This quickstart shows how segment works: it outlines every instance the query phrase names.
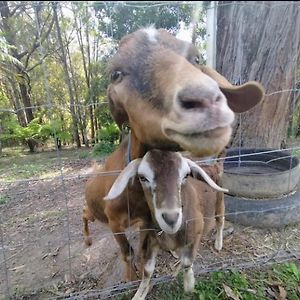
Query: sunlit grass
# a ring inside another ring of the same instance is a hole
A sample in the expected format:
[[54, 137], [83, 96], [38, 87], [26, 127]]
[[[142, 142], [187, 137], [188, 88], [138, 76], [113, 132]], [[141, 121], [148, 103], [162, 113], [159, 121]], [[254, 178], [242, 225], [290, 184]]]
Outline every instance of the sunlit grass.
[[[198, 279], [193, 293], [184, 293], [183, 288], [183, 276], [181, 272], [173, 282], [157, 285], [149, 294], [147, 299], [156, 300], [207, 300], [224, 300], [229, 299], [252, 300], [261, 300], [282, 299], [296, 300], [300, 299], [300, 270], [296, 263], [286, 263], [284, 264], [274, 264], [271, 268], [260, 270], [254, 269], [243, 271], [239, 270], [221, 271], [214, 272], [205, 277]], [[114, 299], [123, 300], [131, 299], [134, 292], [124, 294]], [[286, 298], [282, 297], [286, 294]]]
[[61, 171], [66, 172], [70, 170], [69, 166], [65, 166], [69, 161], [79, 159], [90, 159], [92, 156], [92, 150], [84, 148], [80, 149], [65, 149], [58, 151], [48, 151], [32, 154], [20, 147], [16, 147], [12, 148], [6, 148], [3, 150], [3, 154], [0, 158], [0, 181], [5, 182], [9, 182], [17, 180], [36, 178], [49, 178], [61, 175]]
[[4, 222], [4, 226], [11, 226], [12, 224], [25, 225], [34, 224], [43, 220], [48, 220], [60, 218], [65, 215], [65, 211], [55, 210], [44, 210], [46, 211], [35, 212], [26, 216], [17, 218], [9, 219], [5, 224]]

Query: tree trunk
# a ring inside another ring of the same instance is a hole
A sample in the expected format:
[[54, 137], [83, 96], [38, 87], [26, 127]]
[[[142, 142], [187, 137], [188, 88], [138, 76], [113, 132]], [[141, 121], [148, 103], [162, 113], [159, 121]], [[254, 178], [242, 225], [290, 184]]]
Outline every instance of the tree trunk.
[[27, 124], [31, 122], [34, 118], [33, 111], [32, 113], [31, 100], [30, 95], [26, 83], [21, 82], [20, 84], [19, 82], [19, 86], [21, 94], [22, 101], [25, 109], [25, 113], [27, 121]]
[[73, 85], [74, 89], [75, 100], [77, 109], [76, 109], [78, 117], [79, 123], [79, 127], [82, 138], [83, 145], [84, 143], [86, 147], [89, 147], [89, 143], [86, 132], [86, 122], [83, 122], [82, 118], [81, 107], [79, 104], [79, 95], [77, 87], [75, 75], [73, 67], [70, 53], [68, 44], [67, 46], [66, 44], [66, 49], [67, 55], [69, 62], [70, 70], [72, 79], [71, 81]]
[[98, 141], [98, 133], [97, 135], [99, 128], [100, 130], [100, 126], [98, 125], [100, 125], [97, 118], [96, 114], [97, 108], [96, 110], [96, 106], [95, 103], [93, 108], [94, 110], [94, 121], [95, 135], [94, 142], [97, 143], [98, 143], [99, 139]]
[[72, 118], [73, 132], [73, 136], [75, 143], [76, 141], [77, 148], [81, 148], [80, 136], [79, 138], [78, 128], [77, 117], [74, 104], [75, 104], [71, 81], [69, 74], [66, 55], [64, 48], [59, 21], [58, 19], [57, 8], [58, 3], [54, 1], [53, 6], [53, 10], [57, 33], [58, 42], [61, 50], [63, 66], [65, 76], [65, 80], [68, 88], [69, 98], [70, 96], [70, 109]]
[[91, 126], [91, 141], [93, 145], [95, 142], [95, 127], [94, 120], [93, 107], [91, 103], [89, 105], [90, 120]]
[[[2, 122], [0, 118], [0, 136], [1, 136], [3, 132], [2, 127]], [[0, 138], [0, 157], [2, 154], [2, 142]]]
[[283, 2], [279, 1], [263, 2], [256, 1], [234, 2], [219, 2], [217, 25], [217, 48], [216, 67], [218, 71], [234, 84], [239, 84], [249, 80], [259, 81], [266, 88], [266, 95], [263, 101], [252, 110], [237, 117], [237, 123], [234, 129], [232, 141], [232, 146], [279, 148], [282, 143], [286, 139], [290, 116], [291, 89], [295, 87], [295, 77], [298, 64], [300, 45], [300, 7], [298, 2]]
[[[75, 19], [75, 24], [76, 28], [77, 38], [79, 45], [81, 53], [82, 60], [85, 78], [88, 91], [90, 91], [90, 81], [91, 77], [90, 66], [90, 60], [89, 47], [88, 50], [88, 64], [86, 61], [86, 57], [85, 57], [83, 41], [82, 32], [82, 24], [80, 19], [78, 20], [76, 12], [73, 6], [73, 11]], [[95, 131], [94, 116], [93, 107], [89, 105], [89, 110], [88, 108], [90, 120], [91, 134], [91, 144], [95, 143]], [[86, 126], [86, 122], [84, 117], [84, 127], [86, 139], [87, 139]], [[88, 35], [88, 29], [86, 29], [86, 37], [88, 41]], [[91, 101], [88, 101], [92, 106]]]
[[16, 112], [17, 118], [19, 123], [22, 127], [26, 127], [27, 126], [26, 117], [24, 110], [21, 106], [20, 99], [20, 94], [19, 90], [18, 85], [15, 81], [15, 80], [9, 77], [7, 77], [7, 81], [5, 85], [6, 87], [7, 92], [9, 96], [9, 100], [10, 100], [12, 106]]

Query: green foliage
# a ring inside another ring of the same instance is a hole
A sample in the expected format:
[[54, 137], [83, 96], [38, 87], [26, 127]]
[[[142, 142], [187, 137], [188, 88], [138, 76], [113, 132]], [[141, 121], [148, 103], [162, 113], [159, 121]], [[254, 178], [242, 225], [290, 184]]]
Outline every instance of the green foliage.
[[46, 140], [50, 138], [50, 137], [57, 138], [63, 142], [67, 142], [71, 140], [71, 135], [69, 132], [65, 131], [62, 130], [62, 123], [63, 122], [55, 120], [57, 121], [53, 121], [50, 123], [43, 124], [39, 124], [40, 126], [38, 129], [38, 131], [37, 138]]
[[113, 152], [116, 148], [120, 133], [118, 128], [115, 123], [109, 123], [104, 127], [103, 127], [97, 132], [97, 136], [100, 142], [96, 145], [95, 145], [93, 149], [93, 153], [95, 156], [100, 155], [100, 156], [109, 154]]
[[275, 280], [276, 280], [284, 284], [285, 290], [286, 290], [288, 295], [287, 299], [294, 300], [296, 300], [300, 298], [300, 270], [295, 263], [286, 263], [288, 264], [278, 265], [274, 267], [271, 276]]
[[56, 137], [62, 141], [70, 141], [71, 137], [70, 133], [62, 131], [62, 125], [60, 121], [53, 121], [50, 123], [41, 124], [39, 119], [37, 118], [29, 123], [27, 127], [20, 126], [16, 119], [9, 120], [6, 124], [6, 130], [1, 136], [1, 140], [4, 141], [25, 142], [30, 139], [37, 140], [45, 142], [47, 140], [52, 137]]
[[268, 290], [268, 285], [275, 286], [271, 284], [275, 281], [277, 286], [281, 286], [286, 290], [288, 295], [287, 299], [299, 299], [300, 295], [300, 272], [295, 263], [289, 263], [287, 264], [275, 265], [271, 270], [263, 272], [258, 271], [244, 272], [234, 270], [227, 272], [213, 272], [209, 278], [199, 281], [198, 282], [195, 289], [195, 294], [197, 295], [197, 299], [213, 300], [222, 299], [228, 299], [228, 296], [225, 291], [224, 284], [231, 289], [231, 291], [241, 299], [246, 300], [269, 299]]
[[93, 156], [96, 157], [100, 157], [105, 156], [112, 153], [116, 148], [116, 145], [111, 143], [105, 142], [101, 142], [97, 144], [96, 144], [93, 149]]
[[295, 138], [299, 136], [300, 134], [300, 103], [299, 105], [300, 96], [297, 102], [296, 100], [296, 103], [298, 103], [293, 109], [292, 116], [291, 114], [288, 130], [288, 134], [286, 135], [290, 138]]
[[98, 131], [97, 135], [99, 140], [103, 142], [106, 142], [114, 144], [117, 141], [119, 137], [120, 132], [116, 124], [114, 123], [112, 123], [107, 125]]
[[[36, 6], [28, 2], [26, 10], [19, 6], [19, 1], [10, 1], [9, 10], [13, 12], [7, 21], [8, 26], [0, 39], [0, 74], [1, 78], [0, 97], [0, 108], [11, 109], [11, 112], [0, 112], [0, 121], [3, 132], [1, 136], [4, 146], [25, 143], [30, 139], [41, 141], [46, 141], [56, 134], [57, 138], [63, 141], [70, 141], [73, 134], [72, 125], [72, 117], [70, 111], [70, 99], [62, 62], [62, 50], [58, 48], [56, 26], [50, 27], [52, 23], [53, 11], [51, 2], [40, 3]], [[75, 112], [78, 122], [78, 127], [82, 130], [81, 137], [87, 132], [87, 137], [91, 141], [92, 125], [98, 123], [97, 127], [103, 128], [97, 133], [104, 152], [111, 152], [118, 139], [117, 133], [110, 128], [113, 121], [106, 102], [106, 91], [108, 84], [108, 77], [106, 73], [107, 62], [121, 37], [143, 26], [154, 24], [157, 28], [162, 27], [175, 32], [179, 29], [181, 20], [187, 24], [192, 20], [196, 5], [191, 2], [170, 3], [152, 2], [135, 2], [133, 7], [131, 2], [93, 2], [87, 7], [86, 3], [73, 1], [58, 4], [63, 9], [59, 15], [59, 25], [61, 29], [64, 43], [69, 50], [68, 64], [76, 108]], [[33, 110], [34, 120], [27, 125], [25, 115], [22, 111], [18, 117], [12, 112], [23, 107], [25, 103], [19, 88], [20, 81], [27, 86], [30, 97], [31, 105], [36, 106]], [[42, 49], [33, 47], [36, 41], [37, 23], [34, 9], [36, 9], [41, 27], [41, 35]], [[49, 101], [53, 105], [53, 109], [48, 107]], [[197, 25], [197, 34], [204, 35], [198, 29]], [[49, 37], [44, 38], [49, 28]], [[81, 37], [82, 48], [78, 45]], [[88, 105], [94, 105], [90, 111]], [[111, 138], [107, 136], [108, 132], [112, 134]], [[201, 15], [196, 22], [203, 19]], [[22, 77], [20, 72], [16, 69], [22, 70]], [[53, 122], [49, 120], [60, 120]]]
[[189, 23], [191, 20], [192, 13], [194, 6], [187, 4], [176, 4], [178, 3], [152, 6], [155, 4], [159, 4], [159, 2], [151, 2], [151, 6], [144, 3], [140, 3], [140, 7], [132, 7], [130, 2], [104, 2], [94, 2], [94, 6], [99, 22], [99, 30], [106, 33], [109, 36], [119, 40], [126, 34], [136, 30], [141, 27], [148, 26], [153, 23], [158, 28], [165, 28], [174, 31], [179, 30], [179, 21], [183, 21]]

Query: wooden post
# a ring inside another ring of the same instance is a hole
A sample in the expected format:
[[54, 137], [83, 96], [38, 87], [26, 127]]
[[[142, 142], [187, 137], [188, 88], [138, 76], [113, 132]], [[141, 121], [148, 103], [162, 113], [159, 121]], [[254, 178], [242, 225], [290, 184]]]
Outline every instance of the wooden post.
[[210, 1], [210, 6], [207, 11], [207, 65], [210, 67], [215, 68], [216, 66], [216, 36], [217, 16], [217, 2], [215, 1]]

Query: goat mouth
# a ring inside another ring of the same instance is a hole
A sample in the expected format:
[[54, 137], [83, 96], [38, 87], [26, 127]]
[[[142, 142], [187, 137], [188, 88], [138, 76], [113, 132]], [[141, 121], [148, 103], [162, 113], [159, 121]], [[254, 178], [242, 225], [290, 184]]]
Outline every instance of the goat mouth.
[[219, 127], [205, 131], [199, 132], [182, 132], [169, 128], [164, 129], [164, 134], [171, 140], [176, 142], [183, 149], [189, 151], [195, 155], [200, 156], [206, 156], [215, 155], [221, 152], [229, 142], [232, 130], [231, 126], [230, 125], [223, 127]]
[[200, 137], [207, 138], [217, 138], [226, 134], [230, 126], [227, 126], [223, 127], [218, 127], [214, 129], [209, 130], [200, 132], [190, 132], [184, 133], [186, 132], [180, 132], [176, 130], [172, 129], [165, 129], [164, 132], [167, 136], [171, 137], [175, 135], [179, 135], [188, 139], [190, 138], [193, 139], [202, 138]]

